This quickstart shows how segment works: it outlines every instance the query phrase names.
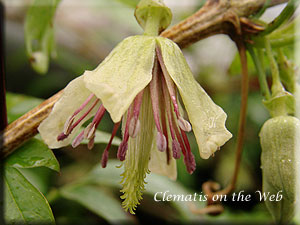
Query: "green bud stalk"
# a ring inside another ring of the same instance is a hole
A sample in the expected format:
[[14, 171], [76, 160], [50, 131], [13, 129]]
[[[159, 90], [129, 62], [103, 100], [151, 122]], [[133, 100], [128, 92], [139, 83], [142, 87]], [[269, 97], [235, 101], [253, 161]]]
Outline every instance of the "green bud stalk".
[[170, 9], [160, 0], [141, 0], [137, 6], [135, 11], [135, 15], [136, 19], [140, 25], [144, 30], [144, 35], [147, 35], [156, 36], [170, 25], [172, 18], [172, 14]]

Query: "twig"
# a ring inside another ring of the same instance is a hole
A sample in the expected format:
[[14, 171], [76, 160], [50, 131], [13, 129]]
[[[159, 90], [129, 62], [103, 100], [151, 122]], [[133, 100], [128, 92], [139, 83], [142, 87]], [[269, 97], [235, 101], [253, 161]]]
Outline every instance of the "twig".
[[[189, 17], [178, 24], [163, 32], [161, 35], [168, 38], [173, 40], [175, 42], [182, 48], [194, 43], [209, 36], [216, 34], [230, 34], [232, 25], [230, 19], [231, 15], [236, 15], [240, 18], [247, 17], [260, 10], [265, 4], [266, 0], [209, 0], [199, 11]], [[270, 6], [289, 1], [287, 0], [279, 0], [271, 2]]]
[[5, 157], [14, 151], [18, 147], [31, 138], [37, 134], [37, 128], [41, 122], [46, 118], [51, 111], [53, 106], [57, 100], [61, 97], [63, 91], [59, 92], [43, 102], [41, 104], [25, 114], [24, 115], [7, 126], [4, 133], [4, 144], [1, 148], [0, 156], [1, 158]]
[[[177, 25], [163, 32], [161, 36], [171, 39], [177, 43], [181, 47], [185, 47], [209, 36], [216, 34], [227, 34], [231, 32], [232, 28], [230, 20], [232, 14], [237, 15], [238, 18], [247, 17], [258, 11], [263, 7], [266, 0], [208, 0], [204, 6], [197, 12]], [[1, 157], [6, 156], [14, 151], [18, 147], [37, 133], [37, 127], [50, 112], [54, 103], [58, 100], [61, 95], [61, 91], [21, 117], [6, 128], [3, 135], [4, 139], [4, 145], [0, 146], [1, 153]], [[283, 2], [287, 2], [287, 0], [278, 0], [272, 1], [271, 5], [279, 4]]]

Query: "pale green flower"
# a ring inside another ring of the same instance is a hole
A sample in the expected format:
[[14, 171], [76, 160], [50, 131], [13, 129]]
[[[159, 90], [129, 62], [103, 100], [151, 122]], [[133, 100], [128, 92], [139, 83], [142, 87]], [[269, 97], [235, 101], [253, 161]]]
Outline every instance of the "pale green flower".
[[[88, 148], [92, 148], [96, 129], [107, 110], [115, 124], [110, 141], [102, 156], [102, 167], [106, 166], [111, 142], [122, 120], [123, 140], [119, 147], [117, 157], [124, 162], [123, 184], [123, 207], [132, 213], [141, 198], [144, 187], [144, 179], [149, 171], [156, 172], [168, 176], [175, 180], [177, 175], [175, 159], [180, 158], [182, 153], [188, 172], [192, 173], [195, 169], [196, 164], [185, 132], [193, 131], [197, 141], [201, 158], [207, 159], [227, 141], [232, 136], [225, 126], [226, 115], [222, 109], [214, 103], [194, 78], [180, 49], [175, 43], [168, 39], [147, 34], [129, 37], [122, 41], [94, 71], [87, 71], [81, 76], [72, 81], [65, 89], [62, 97], [55, 105], [49, 117], [43, 121], [39, 128], [42, 137], [50, 148], [57, 148], [67, 145], [73, 140], [72, 144], [74, 148], [85, 138], [89, 140]], [[186, 110], [190, 123], [182, 117], [179, 107], [178, 94], [180, 95]], [[93, 116], [93, 120], [84, 130], [77, 134], [81, 125]]]

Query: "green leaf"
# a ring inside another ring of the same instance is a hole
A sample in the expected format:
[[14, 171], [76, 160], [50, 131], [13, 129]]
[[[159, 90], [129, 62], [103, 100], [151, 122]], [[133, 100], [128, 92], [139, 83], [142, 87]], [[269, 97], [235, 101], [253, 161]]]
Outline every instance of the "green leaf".
[[38, 167], [34, 168], [17, 168], [28, 181], [34, 186], [43, 194], [44, 194], [47, 199], [48, 200], [49, 200], [46, 195], [48, 193], [49, 189], [49, 187], [53, 184], [52, 179], [55, 172], [53, 170], [49, 170], [49, 168], [43, 167]]
[[16, 168], [10, 167], [5, 167], [4, 186], [5, 190], [4, 195], [4, 213], [7, 224], [13, 224], [17, 223], [28, 224], [39, 224], [43, 223], [50, 224], [55, 224], [54, 218], [50, 207], [45, 197], [30, 183], [26, 179]]
[[37, 72], [43, 74], [47, 72], [49, 64], [49, 59], [50, 55], [54, 53], [54, 38], [53, 21], [55, 13], [56, 8], [60, 0], [33, 0], [32, 4], [27, 13], [25, 21], [25, 37], [27, 53], [32, 66]]
[[[110, 139], [111, 135], [111, 133], [103, 132], [105, 131], [96, 130], [94, 143], [108, 143]], [[117, 146], [120, 145], [121, 141], [121, 139], [120, 138], [115, 136], [112, 142], [112, 144]], [[80, 143], [84, 144], [88, 144], [88, 140], [85, 139]]]
[[235, 208], [231, 209], [229, 207], [221, 214], [217, 216], [212, 217], [208, 217], [208, 219], [207, 223], [211, 222], [215, 224], [246, 224], [251, 222], [251, 224], [274, 224], [265, 207], [263, 203], [258, 203], [253, 209], [246, 211], [239, 209]]
[[27, 142], [7, 158], [5, 162], [7, 167], [8, 166], [9, 166], [17, 168], [27, 168], [40, 167], [42, 166], [47, 167], [53, 170], [58, 171], [60, 170], [59, 164], [52, 151], [41, 141], [35, 138], [33, 138]]
[[188, 200], [186, 201], [170, 201], [170, 205], [171, 203], [180, 213], [185, 219], [194, 221], [199, 217], [191, 212], [190, 207], [192, 203], [196, 208], [204, 208], [206, 202], [204, 201], [199, 201], [199, 195], [197, 195], [197, 201], [189, 201], [188, 199], [193, 199], [196, 192], [195, 191], [191, 191], [187, 189], [178, 182], [172, 180], [164, 176], [159, 175], [152, 173], [151, 174], [147, 176], [146, 181], [147, 182], [145, 186], [145, 193], [147, 193], [154, 196], [157, 192], [157, 198], [158, 200], [160, 196], [161, 198], [166, 191], [167, 196], [168, 195], [177, 196], [183, 196]]
[[[120, 189], [121, 187], [120, 183], [121, 179], [120, 174], [122, 173], [122, 169], [116, 167], [120, 166], [121, 162], [114, 160], [109, 160], [106, 168], [104, 169], [99, 165], [95, 166], [93, 170], [86, 176], [80, 181], [87, 183], [102, 185], [113, 187]], [[182, 194], [187, 195], [195, 193], [188, 190], [182, 185], [178, 182], [173, 181], [166, 177], [152, 173], [147, 175], [145, 188], [144, 192], [153, 196], [157, 192], [164, 192], [168, 190], [168, 194], [175, 194], [177, 195]], [[189, 209], [189, 205], [192, 203], [198, 208], [203, 207], [205, 202], [190, 202], [172, 201], [170, 202], [180, 213], [180, 215], [187, 219], [192, 220], [197, 219], [197, 216], [192, 213]]]
[[6, 95], [7, 110], [8, 118], [8, 122], [10, 123], [18, 118], [33, 108], [40, 104], [43, 100], [38, 98], [33, 97], [20, 94], [11, 93], [7, 92]]
[[73, 186], [61, 189], [60, 194], [64, 197], [68, 199], [73, 200], [81, 204], [93, 212], [102, 217], [112, 224], [118, 224], [122, 222], [122, 221], [127, 223], [132, 221], [128, 214], [125, 213], [121, 206], [120, 202], [99, 188], [89, 185], [84, 185], [80, 186]]

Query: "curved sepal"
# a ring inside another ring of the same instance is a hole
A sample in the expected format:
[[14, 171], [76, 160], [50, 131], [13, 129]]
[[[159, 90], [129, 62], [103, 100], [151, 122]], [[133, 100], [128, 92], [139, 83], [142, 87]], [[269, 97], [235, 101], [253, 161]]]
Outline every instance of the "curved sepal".
[[[72, 140], [77, 133], [82, 124], [94, 115], [98, 107], [96, 106], [74, 129], [70, 135], [65, 139], [61, 141], [57, 141], [57, 136], [63, 132], [65, 123], [68, 119], [80, 106], [88, 97], [91, 93], [85, 86], [82, 75], [69, 83], [65, 89], [62, 96], [55, 104], [51, 112], [47, 118], [42, 122], [38, 128], [39, 133], [46, 144], [51, 148], [59, 148], [70, 144]], [[76, 115], [75, 119], [80, 118], [84, 112], [82, 111]], [[92, 102], [89, 102], [87, 108], [91, 106]]]
[[106, 58], [94, 71], [86, 71], [84, 75], [84, 82], [86, 83], [86, 87], [98, 97], [102, 101], [104, 106], [109, 113], [113, 121], [116, 123], [120, 121], [123, 115], [138, 93], [145, 88], [152, 78], [152, 71], [155, 53], [155, 40], [153, 37], [139, 36], [132, 36], [122, 41]]
[[172, 41], [158, 36], [157, 40], [162, 53], [163, 61], [167, 69], [170, 76], [176, 85], [179, 91], [189, 117], [198, 145], [201, 157], [205, 159], [209, 158], [209, 157], [232, 137], [231, 133], [225, 128], [225, 123], [227, 116], [225, 112], [220, 107], [216, 105], [194, 78], [192, 73], [179, 47]]

